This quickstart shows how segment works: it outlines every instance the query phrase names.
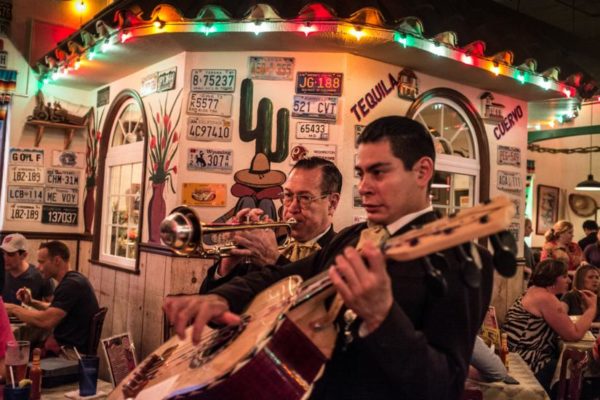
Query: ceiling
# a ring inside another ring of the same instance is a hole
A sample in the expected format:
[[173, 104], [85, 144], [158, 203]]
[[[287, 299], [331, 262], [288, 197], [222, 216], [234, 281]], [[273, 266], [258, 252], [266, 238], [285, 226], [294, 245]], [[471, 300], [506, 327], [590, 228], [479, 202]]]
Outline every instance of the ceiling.
[[584, 68], [596, 81], [600, 83], [600, 0], [492, 0], [495, 2], [520, 13], [558, 28], [571, 38], [567, 46], [570, 57], [576, 59], [578, 64]]

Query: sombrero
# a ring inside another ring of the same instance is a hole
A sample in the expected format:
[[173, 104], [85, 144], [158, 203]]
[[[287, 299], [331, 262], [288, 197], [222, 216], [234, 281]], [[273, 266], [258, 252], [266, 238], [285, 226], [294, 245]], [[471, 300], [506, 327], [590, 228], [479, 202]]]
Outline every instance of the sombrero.
[[257, 153], [253, 158], [249, 169], [244, 169], [239, 171], [234, 174], [234, 180], [239, 183], [252, 187], [261, 188], [280, 185], [286, 181], [286, 175], [281, 171], [270, 169], [270, 163], [266, 155], [262, 153]]
[[597, 207], [596, 200], [592, 197], [587, 195], [575, 194], [571, 193], [568, 198], [569, 204], [572, 211], [577, 215], [581, 217], [589, 217], [595, 214]]

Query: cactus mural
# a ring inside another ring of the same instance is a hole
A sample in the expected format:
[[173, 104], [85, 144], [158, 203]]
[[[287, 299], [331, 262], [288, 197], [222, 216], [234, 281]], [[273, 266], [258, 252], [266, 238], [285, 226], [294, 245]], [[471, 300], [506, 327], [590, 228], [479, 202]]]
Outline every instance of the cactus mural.
[[289, 110], [285, 108], [279, 109], [277, 113], [277, 119], [276, 150], [271, 152], [273, 105], [269, 98], [263, 98], [259, 101], [257, 115], [257, 121], [256, 128], [251, 129], [252, 124], [253, 84], [251, 79], [246, 78], [242, 81], [241, 90], [240, 113], [239, 131], [241, 140], [245, 142], [256, 141], [255, 146], [255, 154], [261, 153], [265, 154], [270, 162], [282, 162], [288, 156], [289, 142]]
[[271, 170], [270, 162], [283, 162], [287, 157], [289, 152], [289, 110], [285, 108], [278, 109], [276, 128], [276, 142], [275, 151], [271, 150], [272, 134], [273, 105], [270, 99], [262, 98], [258, 105], [256, 128], [252, 129], [253, 91], [253, 84], [251, 79], [243, 79], [241, 89], [240, 116], [239, 131], [241, 140], [245, 142], [255, 141], [255, 153], [249, 169], [244, 169], [236, 172], [234, 176], [235, 183], [231, 189], [232, 195], [239, 198], [235, 207], [216, 220], [222, 223], [233, 216], [240, 210], [244, 208], [261, 208], [273, 221], [278, 219], [277, 209], [273, 200], [278, 199], [280, 194], [283, 190], [281, 184], [287, 179], [284, 172], [276, 170]]

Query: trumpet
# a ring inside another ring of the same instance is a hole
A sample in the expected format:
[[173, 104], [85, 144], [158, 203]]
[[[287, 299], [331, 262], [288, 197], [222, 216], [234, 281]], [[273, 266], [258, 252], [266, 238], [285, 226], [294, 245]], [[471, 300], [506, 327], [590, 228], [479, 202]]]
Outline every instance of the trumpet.
[[268, 222], [264, 221], [240, 223], [203, 223], [193, 209], [185, 206], [178, 206], [160, 223], [160, 235], [161, 241], [178, 255], [197, 256], [204, 258], [218, 258], [231, 256], [231, 249], [239, 248], [233, 239], [235, 231], [258, 229], [273, 229], [280, 250], [290, 244], [292, 225], [297, 222], [292, 218], [286, 222]]

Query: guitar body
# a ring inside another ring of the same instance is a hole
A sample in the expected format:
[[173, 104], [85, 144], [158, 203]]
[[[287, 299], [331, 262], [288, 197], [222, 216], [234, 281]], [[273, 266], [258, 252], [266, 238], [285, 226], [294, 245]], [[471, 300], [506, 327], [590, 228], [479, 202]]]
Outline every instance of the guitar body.
[[184, 341], [175, 336], [162, 345], [149, 356], [112, 391], [108, 398], [114, 400], [131, 398], [142, 399], [237, 399], [260, 400], [301, 399], [310, 390], [312, 383], [319, 375], [332, 352], [337, 332], [331, 324], [321, 329], [312, 329], [311, 324], [326, 314], [323, 302], [324, 294], [315, 297], [290, 310], [294, 298], [301, 283], [301, 278], [294, 276], [279, 281], [257, 296], [244, 314], [248, 319], [241, 328], [225, 335], [228, 339], [213, 353], [201, 350], [206, 347], [205, 335], [221, 335], [221, 330], [213, 330], [208, 333], [203, 332], [203, 341], [197, 346], [192, 345], [190, 337], [191, 327], [187, 329]]

